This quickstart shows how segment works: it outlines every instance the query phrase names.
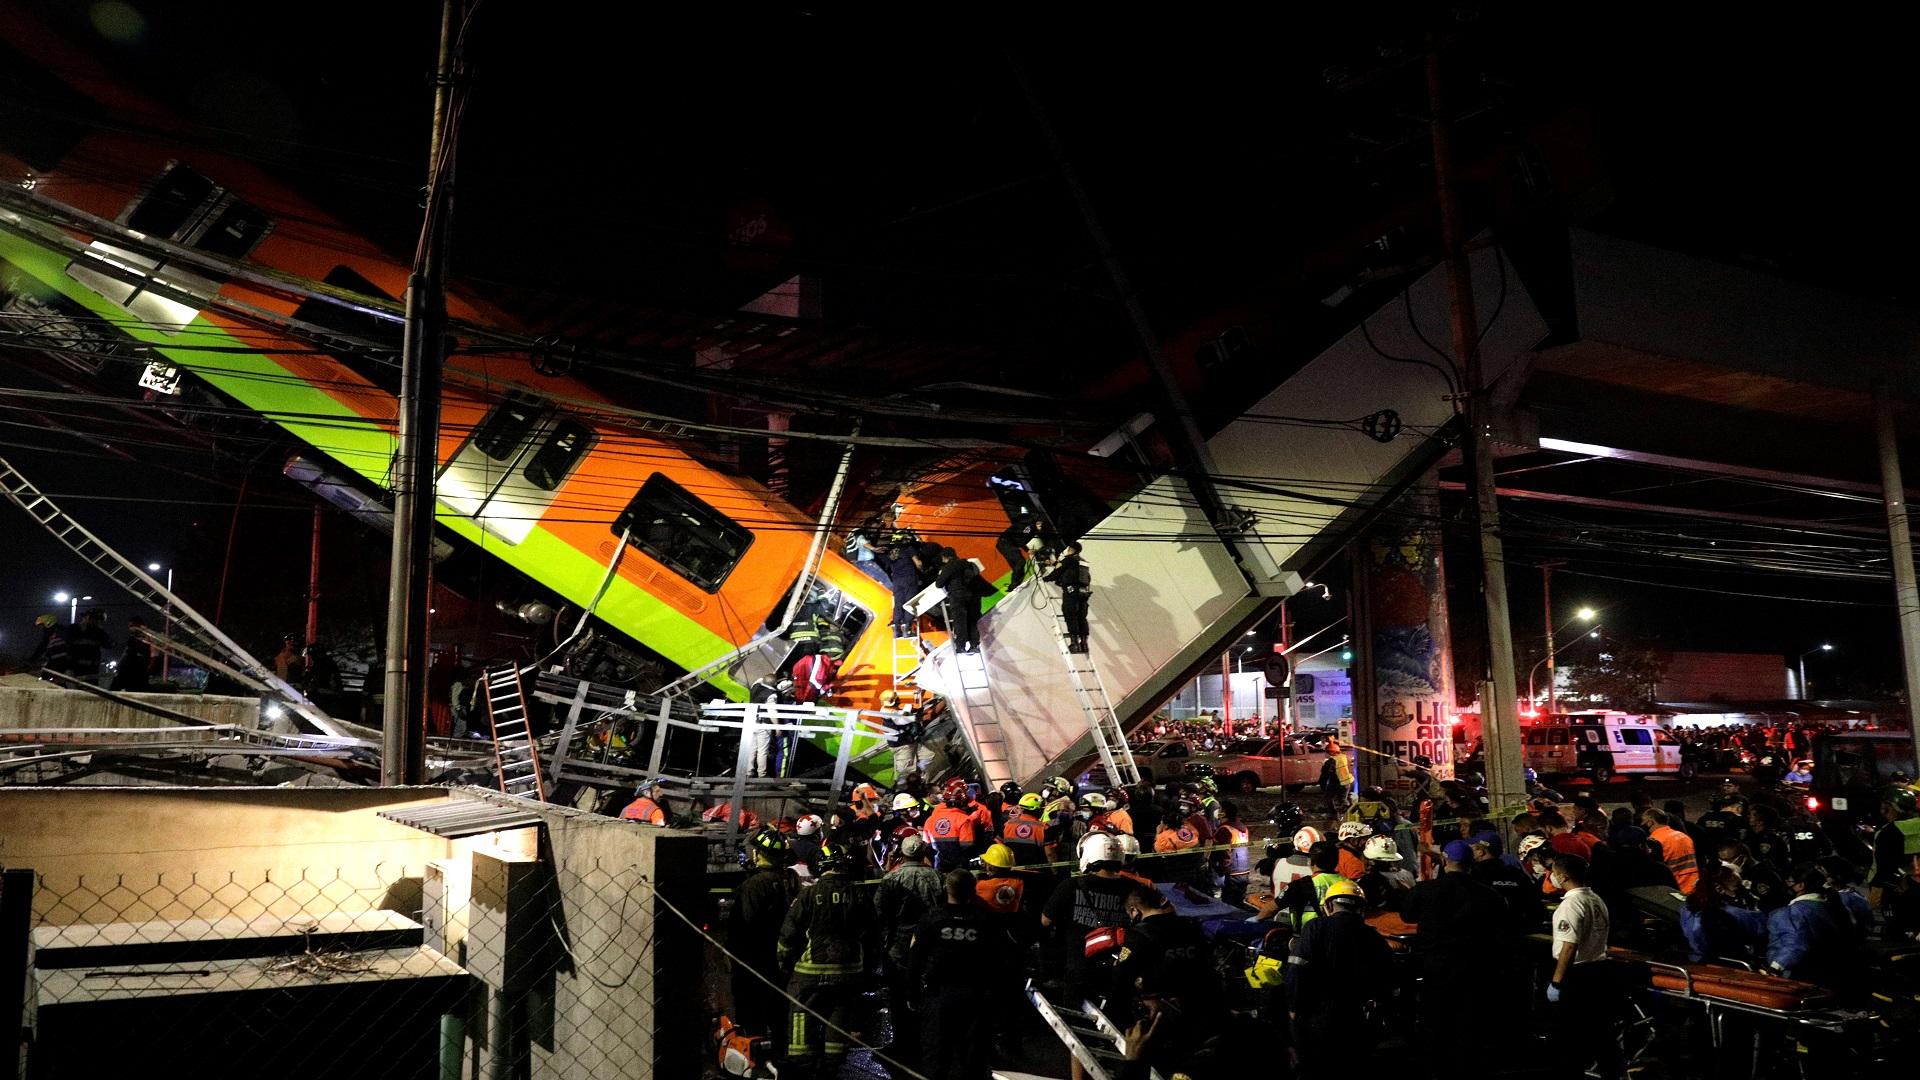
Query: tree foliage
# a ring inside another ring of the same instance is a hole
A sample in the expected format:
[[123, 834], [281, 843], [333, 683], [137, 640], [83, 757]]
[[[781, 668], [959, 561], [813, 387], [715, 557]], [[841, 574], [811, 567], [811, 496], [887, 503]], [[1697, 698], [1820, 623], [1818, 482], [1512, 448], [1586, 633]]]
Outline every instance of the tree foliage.
[[1649, 642], [1608, 637], [1602, 640], [1597, 651], [1575, 662], [1566, 663], [1566, 689], [1562, 694], [1562, 708], [1574, 702], [1630, 711], [1644, 708], [1652, 703], [1655, 687], [1664, 676], [1667, 665], [1660, 651]]

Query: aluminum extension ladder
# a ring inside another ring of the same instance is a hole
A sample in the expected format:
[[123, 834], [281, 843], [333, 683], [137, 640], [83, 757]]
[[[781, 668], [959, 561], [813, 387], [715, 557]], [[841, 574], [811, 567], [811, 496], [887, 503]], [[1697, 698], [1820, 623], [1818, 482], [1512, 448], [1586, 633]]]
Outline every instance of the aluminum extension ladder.
[[497, 775], [500, 788], [504, 793], [545, 801], [544, 780], [541, 774], [538, 752], [531, 733], [528, 704], [518, 664], [508, 663], [488, 667], [484, 673], [490, 721], [492, 725]]
[[923, 645], [919, 630], [919, 621], [916, 617], [911, 627], [905, 634], [894, 636], [892, 640], [892, 663], [893, 689], [899, 697], [901, 710], [917, 713], [923, 702], [924, 693], [917, 676], [924, 660]]
[[1083, 712], [1096, 750], [1109, 778], [1109, 785], [1137, 785], [1141, 778], [1128, 743], [1091, 653], [1075, 653], [1069, 647], [1070, 637], [1064, 615], [1064, 591], [1053, 611], [1054, 635], [1074, 687], [1076, 700]]
[[992, 790], [1015, 780], [1004, 727], [999, 718], [983, 652], [977, 648], [969, 652], [952, 651], [957, 694], [950, 701], [958, 706], [960, 726], [980, 766], [986, 790]]
[[[1083, 1001], [1076, 1009], [1051, 1002], [1033, 982], [1028, 981], [1026, 995], [1052, 1030], [1082, 1067], [1089, 1080], [1112, 1080], [1117, 1071], [1116, 1064], [1125, 1060], [1126, 1045], [1125, 1034], [1091, 1001]], [[1150, 1069], [1149, 1076], [1154, 1080], [1164, 1080], [1158, 1071]]]
[[245, 685], [279, 699], [323, 733], [344, 738], [346, 731], [275, 673], [274, 669], [258, 660], [136, 564], [129, 561], [64, 512], [9, 463], [0, 458], [0, 491], [57, 539], [118, 586], [173, 624], [169, 637], [184, 637], [182, 644], [230, 665], [226, 672]]

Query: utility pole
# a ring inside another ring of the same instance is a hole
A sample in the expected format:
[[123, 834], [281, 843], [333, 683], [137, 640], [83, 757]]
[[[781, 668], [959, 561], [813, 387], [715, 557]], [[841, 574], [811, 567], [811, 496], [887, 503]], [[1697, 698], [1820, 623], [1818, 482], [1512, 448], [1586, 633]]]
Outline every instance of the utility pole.
[[305, 641], [310, 650], [316, 645], [318, 637], [318, 621], [320, 582], [321, 533], [322, 511], [317, 504], [313, 509], [309, 583]]
[[1524, 802], [1525, 792], [1516, 699], [1517, 686], [1504, 554], [1496, 492], [1492, 448], [1492, 412], [1479, 353], [1479, 327], [1475, 310], [1472, 276], [1452, 173], [1450, 117], [1447, 108], [1438, 36], [1430, 36], [1427, 45], [1427, 72], [1435, 180], [1451, 297], [1451, 327], [1454, 352], [1464, 367], [1468, 430], [1465, 448], [1474, 473], [1474, 505], [1480, 543], [1490, 678], [1480, 689], [1485, 763], [1492, 809], [1499, 810]]
[[1547, 715], [1551, 716], [1557, 714], [1555, 621], [1551, 599], [1551, 569], [1563, 563], [1548, 561], [1541, 565], [1545, 616], [1545, 636], [1548, 700]]
[[1222, 692], [1222, 709], [1223, 733], [1230, 736], [1233, 732], [1232, 713], [1233, 690], [1231, 658], [1234, 646], [1230, 646], [1222, 655], [1221, 662]]
[[1916, 580], [1908, 513], [1889, 388], [1885, 380], [1876, 380], [1873, 387], [1874, 416], [1883, 487], [1883, 498], [1887, 509], [1890, 550], [1902, 647], [1910, 734], [1915, 744], [1916, 759], [1920, 761], [1920, 584]]
[[385, 785], [419, 784], [425, 781], [425, 700], [429, 645], [428, 631], [442, 377], [446, 346], [445, 280], [456, 126], [457, 41], [461, 24], [460, 0], [443, 0], [424, 222], [407, 288], [396, 454], [392, 473], [395, 519], [386, 639], [381, 782]]

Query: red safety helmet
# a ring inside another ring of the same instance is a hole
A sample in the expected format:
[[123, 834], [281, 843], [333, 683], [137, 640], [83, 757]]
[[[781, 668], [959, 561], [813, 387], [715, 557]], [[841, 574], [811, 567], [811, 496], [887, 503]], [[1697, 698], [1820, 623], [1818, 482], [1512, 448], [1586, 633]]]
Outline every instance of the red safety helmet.
[[963, 807], [971, 800], [966, 782], [960, 778], [956, 777], [948, 780], [943, 789], [943, 802], [950, 806], [957, 807]]

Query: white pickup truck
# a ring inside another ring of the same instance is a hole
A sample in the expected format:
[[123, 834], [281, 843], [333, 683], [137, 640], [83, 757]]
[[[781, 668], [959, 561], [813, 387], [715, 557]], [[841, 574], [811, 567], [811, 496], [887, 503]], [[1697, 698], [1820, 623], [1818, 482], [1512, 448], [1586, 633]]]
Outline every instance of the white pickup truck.
[[[1243, 740], [1230, 746], [1227, 752], [1211, 762], [1215, 778], [1221, 788], [1250, 793], [1262, 787], [1284, 786], [1288, 791], [1298, 791], [1317, 782], [1327, 755], [1319, 744], [1296, 734], [1263, 740]], [[1346, 751], [1351, 762], [1354, 752], [1350, 749]]]

